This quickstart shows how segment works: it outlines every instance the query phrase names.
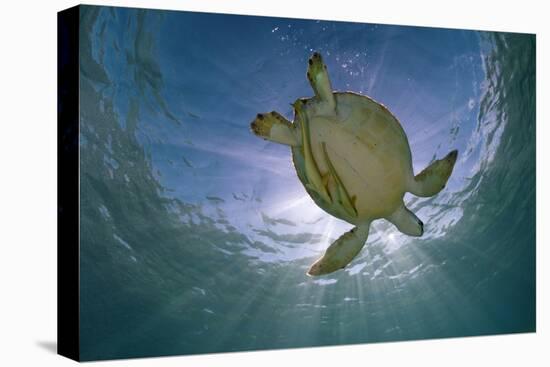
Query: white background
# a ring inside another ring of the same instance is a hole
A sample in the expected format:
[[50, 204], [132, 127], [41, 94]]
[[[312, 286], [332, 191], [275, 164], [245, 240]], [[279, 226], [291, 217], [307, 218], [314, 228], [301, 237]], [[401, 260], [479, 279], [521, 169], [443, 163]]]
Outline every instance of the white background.
[[[75, 363], [55, 354], [56, 340], [56, 12], [76, 4], [70, 1], [28, 2], [12, 0], [3, 3], [0, 12], [0, 231], [0, 366], [67, 366]], [[548, 278], [550, 268], [548, 217], [549, 195], [542, 190], [549, 187], [548, 166], [549, 149], [548, 108], [549, 26], [544, 1], [441, 1], [350, 0], [324, 1], [275, 0], [269, 1], [237, 1], [194, 0], [190, 1], [127, 1], [91, 2], [91, 4], [128, 6], [338, 20], [537, 33], [537, 312], [537, 334], [531, 334], [362, 345], [349, 347], [339, 347], [146, 359], [127, 361], [97, 362], [102, 365], [122, 366], [130, 363], [136, 366], [217, 366], [312, 365], [318, 366], [347, 364], [356, 366], [375, 365], [477, 366], [483, 364], [491, 366], [550, 365]]]

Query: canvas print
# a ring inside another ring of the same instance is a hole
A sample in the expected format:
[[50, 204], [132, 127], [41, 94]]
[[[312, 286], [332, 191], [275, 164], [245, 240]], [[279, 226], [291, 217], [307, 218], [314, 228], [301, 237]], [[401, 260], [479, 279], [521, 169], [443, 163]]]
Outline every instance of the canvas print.
[[535, 35], [497, 32], [283, 18], [92, 6], [78, 7], [78, 56], [79, 302], [78, 348], [80, 360], [93, 360], [307, 347], [530, 332], [535, 332]]

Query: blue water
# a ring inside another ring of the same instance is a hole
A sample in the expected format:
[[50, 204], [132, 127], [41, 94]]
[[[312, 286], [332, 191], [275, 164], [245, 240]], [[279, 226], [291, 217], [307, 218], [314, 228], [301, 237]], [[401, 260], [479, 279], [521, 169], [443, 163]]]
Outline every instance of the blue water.
[[[81, 351], [83, 360], [317, 346], [535, 331], [535, 36], [529, 35], [353, 23], [84, 6], [81, 15], [80, 59], [81, 307]], [[460, 156], [446, 189], [433, 198], [404, 197], [406, 203], [426, 225], [422, 238], [406, 237], [385, 220], [374, 221], [366, 247], [345, 270], [317, 278], [306, 277], [305, 271], [350, 225], [328, 215], [314, 205], [296, 176], [288, 147], [258, 139], [248, 128], [257, 113], [275, 110], [292, 119], [290, 102], [313, 94], [305, 76], [307, 60], [313, 51], [322, 52], [335, 89], [364, 93], [385, 104], [400, 121], [409, 138], [415, 172], [456, 148]]]

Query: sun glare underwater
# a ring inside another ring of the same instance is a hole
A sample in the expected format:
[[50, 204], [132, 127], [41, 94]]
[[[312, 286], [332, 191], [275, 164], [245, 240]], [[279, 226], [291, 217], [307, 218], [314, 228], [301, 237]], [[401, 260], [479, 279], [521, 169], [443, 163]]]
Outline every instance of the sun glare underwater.
[[[525, 332], [535, 332], [535, 35], [276, 18], [86, 6], [81, 9], [80, 43], [81, 351], [84, 360], [300, 347]], [[456, 148], [460, 153], [447, 187], [435, 197], [420, 198], [406, 194], [405, 203], [425, 224], [422, 238], [405, 236], [386, 220], [373, 221], [366, 246], [347, 268], [315, 279], [304, 275], [311, 263], [351, 225], [329, 215], [315, 205], [296, 176], [289, 147], [258, 139], [248, 128], [257, 113], [276, 110], [292, 121], [292, 101], [313, 95], [305, 75], [308, 58], [314, 50], [322, 53], [335, 90], [364, 93], [387, 106], [399, 120], [409, 139], [415, 173]]]

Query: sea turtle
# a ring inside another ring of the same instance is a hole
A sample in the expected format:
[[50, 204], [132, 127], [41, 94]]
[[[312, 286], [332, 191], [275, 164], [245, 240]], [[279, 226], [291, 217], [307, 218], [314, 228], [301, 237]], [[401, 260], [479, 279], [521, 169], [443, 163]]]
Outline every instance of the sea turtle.
[[313, 276], [331, 273], [346, 266], [359, 252], [366, 242], [371, 222], [376, 219], [383, 218], [394, 224], [402, 233], [412, 236], [423, 236], [423, 222], [404, 205], [403, 198], [406, 191], [423, 198], [435, 195], [444, 188], [456, 162], [458, 151], [453, 150], [441, 160], [436, 160], [415, 176], [413, 172], [411, 153], [407, 137], [398, 120], [386, 107], [367, 96], [351, 92], [333, 92], [327, 70], [320, 54], [316, 52], [309, 58], [307, 76], [315, 94], [313, 98], [299, 98], [294, 104], [294, 119], [293, 124], [276, 111], [257, 115], [251, 126], [253, 132], [264, 139], [290, 146], [294, 165], [298, 176], [308, 193], [317, 205], [330, 214], [355, 226], [329, 246], [323, 256], [310, 267], [307, 274]]

